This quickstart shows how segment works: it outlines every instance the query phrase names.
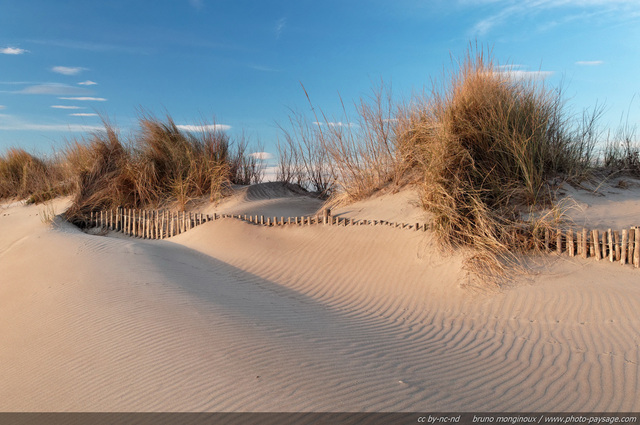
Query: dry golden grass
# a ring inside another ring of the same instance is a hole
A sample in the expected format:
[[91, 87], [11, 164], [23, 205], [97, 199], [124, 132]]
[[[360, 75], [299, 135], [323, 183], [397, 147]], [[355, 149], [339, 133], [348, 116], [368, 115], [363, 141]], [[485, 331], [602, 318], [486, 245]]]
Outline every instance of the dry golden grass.
[[215, 130], [215, 126], [203, 127], [202, 131], [195, 133], [181, 131], [169, 116], [164, 122], [150, 115], [143, 115], [140, 120], [140, 131], [127, 143], [123, 142], [112, 125], [105, 121], [105, 131], [93, 135], [87, 141], [70, 143], [65, 153], [69, 167], [76, 181], [75, 198], [72, 206], [66, 213], [68, 219], [82, 226], [91, 211], [122, 206], [138, 208], [174, 204], [183, 211], [190, 201], [197, 198], [207, 197], [213, 202], [221, 198], [230, 183], [244, 184], [258, 180], [260, 171], [255, 159], [246, 155], [247, 143], [244, 139], [234, 146], [226, 134]]
[[[495, 266], [500, 258], [521, 247], [513, 230], [534, 235], [540, 227], [556, 226], [562, 214], [549, 214], [544, 220], [522, 221], [522, 214], [544, 207], [553, 207], [553, 188], [550, 180], [558, 177], [565, 179], [583, 174], [590, 166], [593, 143], [590, 128], [574, 129], [565, 117], [560, 93], [546, 88], [536, 80], [520, 80], [498, 70], [490, 56], [481, 51], [470, 52], [442, 86], [434, 88], [429, 97], [415, 100], [398, 121], [398, 149], [407, 166], [420, 172], [424, 207], [433, 214], [433, 228], [441, 244], [451, 246], [471, 246], [479, 251], [480, 264]], [[595, 117], [587, 123], [593, 127]]]
[[11, 148], [0, 157], [0, 199], [26, 199], [31, 203], [40, 203], [60, 195], [68, 193], [69, 189], [68, 182], [62, 165], [58, 158], [46, 159], [39, 158], [19, 148]]

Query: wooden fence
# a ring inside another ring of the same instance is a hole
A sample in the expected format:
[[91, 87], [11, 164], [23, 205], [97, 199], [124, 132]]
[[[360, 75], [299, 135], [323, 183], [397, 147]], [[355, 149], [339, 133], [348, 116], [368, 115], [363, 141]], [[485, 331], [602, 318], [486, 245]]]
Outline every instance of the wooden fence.
[[[237, 219], [256, 225], [273, 227], [278, 226], [306, 226], [322, 224], [332, 226], [386, 226], [417, 231], [426, 231], [429, 224], [421, 223], [411, 224], [378, 220], [355, 219], [332, 216], [327, 209], [322, 215], [291, 217], [269, 217], [254, 215], [207, 214], [188, 212], [179, 212], [164, 210], [146, 210], [119, 208], [115, 209], [91, 212], [88, 227], [117, 231], [130, 236], [148, 239], [163, 239], [177, 235], [206, 222], [229, 218]], [[523, 234], [513, 239], [521, 239], [522, 247], [526, 249], [538, 247], [547, 252], [566, 253], [571, 257], [578, 256], [600, 260], [605, 259], [622, 264], [631, 264], [636, 268], [640, 267], [640, 226], [619, 231], [610, 229], [601, 232], [597, 229], [591, 230], [584, 228], [580, 230], [555, 230], [545, 229], [542, 235]]]
[[92, 212], [87, 227], [118, 231], [130, 236], [151, 239], [163, 239], [177, 235], [206, 222], [228, 218], [238, 219], [252, 224], [271, 227], [278, 226], [304, 226], [322, 224], [336, 226], [359, 226], [363, 225], [378, 226], [389, 226], [398, 228], [424, 231], [428, 228], [427, 224], [416, 223], [412, 224], [375, 220], [351, 219], [332, 216], [326, 213], [322, 215], [290, 217], [266, 217], [262, 215], [252, 215], [208, 214], [188, 212], [179, 212], [164, 210], [146, 210], [118, 208], [116, 209]]

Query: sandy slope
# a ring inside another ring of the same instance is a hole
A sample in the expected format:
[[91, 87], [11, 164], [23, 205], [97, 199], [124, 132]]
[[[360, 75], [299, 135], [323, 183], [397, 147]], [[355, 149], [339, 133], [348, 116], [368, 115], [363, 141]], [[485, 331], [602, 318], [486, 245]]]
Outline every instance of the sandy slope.
[[[357, 227], [316, 227], [264, 228], [228, 219], [208, 223], [167, 241], [150, 241], [87, 235], [62, 222], [50, 227], [40, 221], [39, 207], [18, 205], [0, 210], [0, 393], [0, 410], [145, 410], [324, 411], [563, 410], [640, 410], [640, 278], [637, 270], [604, 262], [551, 256], [537, 261], [533, 275], [521, 277], [512, 287], [499, 291], [480, 291], [463, 287], [467, 280], [460, 257], [439, 255], [426, 233], [389, 228]], [[274, 215], [313, 213], [319, 206], [318, 201], [267, 190], [242, 194], [218, 207], [220, 212]], [[344, 216], [388, 215], [380, 219], [420, 218], [411, 193], [402, 193], [335, 210]], [[625, 208], [636, 208], [632, 200]]]

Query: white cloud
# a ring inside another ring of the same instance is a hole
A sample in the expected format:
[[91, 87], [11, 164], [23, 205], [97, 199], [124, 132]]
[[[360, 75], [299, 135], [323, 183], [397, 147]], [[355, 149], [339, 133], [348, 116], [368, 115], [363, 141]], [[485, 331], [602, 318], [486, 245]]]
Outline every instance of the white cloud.
[[81, 109], [87, 109], [84, 107], [75, 106], [67, 105], [52, 105], [49, 107], [56, 109], [74, 110]]
[[53, 72], [69, 76], [76, 75], [88, 69], [81, 67], [70, 67], [60, 66], [56, 66], [51, 69]]
[[502, 74], [513, 80], [529, 80], [533, 79], [538, 80], [547, 78], [555, 73], [552, 71], [535, 71], [513, 70], [508, 71], [504, 71], [500, 72]]
[[81, 82], [77, 83], [78, 85], [89, 86], [95, 85], [99, 84], [95, 82], [90, 80], [88, 80]]
[[279, 171], [279, 167], [277, 166], [272, 166], [268, 167], [265, 167], [264, 169], [263, 182], [269, 182], [276, 181], [277, 176]]
[[5, 109], [6, 109], [6, 106], [2, 105], [0, 105], [0, 110]]
[[67, 100], [86, 101], [107, 101], [107, 99], [105, 98], [91, 97], [59, 97], [58, 99], [63, 100]]
[[0, 48], [0, 54], [15, 55], [19, 55], [27, 52], [29, 51], [24, 49], [13, 47], [6, 47], [4, 48]]
[[87, 132], [104, 130], [103, 126], [97, 126], [73, 124], [52, 124], [32, 123], [12, 115], [0, 114], [0, 130], [15, 131], [36, 131], [59, 132]]
[[79, 95], [88, 93], [86, 89], [81, 88], [64, 84], [54, 83], [46, 83], [26, 87], [14, 93], [23, 94], [48, 95]]
[[597, 61], [579, 61], [575, 62], [576, 65], [585, 66], [596, 66], [604, 64], [604, 62], [600, 60], [595, 60]]
[[82, 117], [89, 117], [98, 116], [98, 114], [94, 113], [71, 113], [73, 114], [69, 114], [69, 116]]
[[268, 160], [273, 158], [274, 157], [271, 153], [265, 152], [255, 152], [253, 153], [252, 153], [248, 156], [261, 160]]
[[177, 128], [184, 131], [191, 132], [217, 131], [225, 131], [231, 129], [231, 126], [227, 125], [217, 124], [212, 124], [210, 125], [176, 125]]
[[312, 123], [318, 126], [322, 126], [326, 125], [330, 127], [355, 127], [358, 125], [354, 123], [333, 122], [314, 122]]
[[189, 0], [189, 2], [193, 8], [200, 9], [204, 6], [204, 4], [203, 0]]

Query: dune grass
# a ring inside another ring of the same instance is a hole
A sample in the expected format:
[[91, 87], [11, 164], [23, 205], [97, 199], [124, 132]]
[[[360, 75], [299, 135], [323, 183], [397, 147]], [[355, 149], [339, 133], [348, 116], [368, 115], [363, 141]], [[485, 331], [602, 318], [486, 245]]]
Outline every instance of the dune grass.
[[199, 132], [182, 131], [168, 115], [164, 121], [143, 112], [139, 120], [139, 131], [129, 138], [123, 138], [107, 120], [103, 120], [104, 130], [92, 134], [87, 138], [69, 142], [64, 150], [45, 160], [17, 148], [12, 148], [0, 157], [0, 199], [26, 199], [30, 202], [40, 203], [61, 195], [73, 195], [73, 203], [65, 214], [69, 221], [82, 226], [91, 212], [120, 206], [132, 208], [171, 206], [184, 210], [192, 200], [206, 198], [212, 202], [219, 200], [232, 184], [246, 184], [260, 182], [264, 170], [258, 158], [248, 153], [249, 141], [243, 137], [236, 141], [212, 125], [202, 125]]
[[246, 154], [247, 146], [246, 138], [234, 144], [226, 133], [216, 130], [214, 125], [204, 126], [200, 132], [187, 132], [180, 130], [170, 116], [163, 121], [153, 116], [144, 115], [139, 119], [140, 129], [130, 140], [125, 141], [109, 123], [105, 121], [105, 131], [93, 134], [88, 140], [74, 142], [67, 147], [66, 156], [76, 182], [74, 203], [65, 215], [71, 221], [81, 226], [91, 211], [122, 206], [134, 208], [155, 207], [172, 204], [183, 211], [191, 200], [207, 197], [211, 203], [221, 199], [230, 184], [245, 184], [259, 180], [261, 171], [255, 159]]
[[45, 159], [40, 158], [19, 148], [10, 148], [7, 152], [0, 156], [0, 199], [25, 199], [30, 203], [41, 203], [57, 196], [66, 194], [70, 190], [62, 164], [57, 157]]
[[[343, 104], [343, 117], [331, 119], [311, 104], [312, 119], [293, 115], [290, 120], [291, 128], [284, 131], [286, 144], [280, 151], [280, 177], [302, 181], [309, 177], [305, 162], [314, 161], [304, 146], [320, 147], [329, 158], [333, 202], [352, 201], [365, 198], [382, 189], [396, 189], [412, 183], [419, 185], [423, 206], [432, 216], [432, 228], [442, 247], [466, 246], [475, 249], [475, 257], [481, 267], [500, 268], [501, 261], [516, 250], [525, 248], [522, 244], [522, 233], [532, 234], [558, 225], [562, 217], [562, 207], [554, 203], [554, 190], [559, 182], [580, 180], [588, 176], [596, 161], [594, 150], [599, 134], [597, 124], [602, 109], [596, 108], [578, 120], [567, 112], [561, 90], [546, 87], [540, 80], [519, 78], [494, 62], [491, 53], [471, 47], [441, 82], [434, 83], [431, 91], [404, 102], [394, 101], [390, 89], [381, 85], [355, 104], [356, 117], [349, 117]], [[544, 214], [535, 213], [545, 208], [550, 210]]]
[[[594, 118], [586, 121], [587, 127], [574, 127], [566, 116], [560, 93], [546, 87], [538, 81], [517, 79], [494, 64], [490, 55], [482, 51], [469, 52], [462, 62], [441, 85], [435, 87], [428, 97], [414, 102], [398, 121], [398, 149], [409, 167], [420, 172], [423, 205], [433, 216], [432, 228], [442, 245], [469, 246], [478, 250], [484, 258], [494, 259], [517, 248], [513, 232], [514, 227], [529, 227], [531, 231], [545, 223], [523, 222], [522, 214], [544, 207], [553, 207], [553, 179], [564, 180], [584, 175], [592, 164]], [[558, 213], [546, 217], [559, 217]]]
[[396, 137], [396, 116], [398, 108], [392, 100], [390, 87], [381, 84], [373, 89], [370, 96], [361, 98], [354, 106], [356, 113], [354, 117], [350, 117], [342, 104], [343, 115], [336, 118], [330, 118], [320, 109], [314, 107], [307, 91], [303, 89], [313, 113], [311, 118], [295, 112], [290, 114], [288, 127], [280, 126], [285, 140], [278, 143], [279, 161], [277, 180], [296, 183], [327, 196], [335, 203], [366, 198], [378, 190], [395, 183], [404, 182], [407, 175], [402, 167], [404, 163], [397, 158]]

